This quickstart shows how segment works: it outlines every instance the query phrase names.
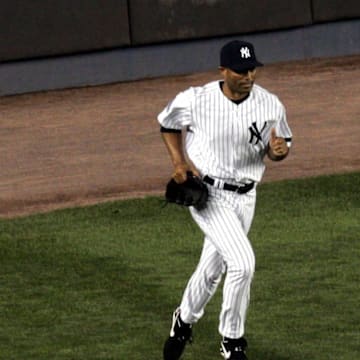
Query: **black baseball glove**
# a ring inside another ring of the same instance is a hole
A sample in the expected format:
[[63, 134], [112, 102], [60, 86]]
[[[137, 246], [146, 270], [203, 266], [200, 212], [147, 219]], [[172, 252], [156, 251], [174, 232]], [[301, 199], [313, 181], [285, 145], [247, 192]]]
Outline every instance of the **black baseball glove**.
[[196, 176], [191, 172], [187, 172], [187, 179], [185, 182], [178, 184], [173, 178], [168, 182], [166, 188], [165, 197], [167, 202], [185, 206], [194, 206], [198, 210], [205, 208], [208, 197], [208, 190], [206, 185]]

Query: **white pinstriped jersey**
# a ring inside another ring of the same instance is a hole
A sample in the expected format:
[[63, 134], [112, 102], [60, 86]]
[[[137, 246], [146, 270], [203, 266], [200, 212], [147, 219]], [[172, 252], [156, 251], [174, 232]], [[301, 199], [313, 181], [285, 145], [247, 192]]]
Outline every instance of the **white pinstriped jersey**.
[[266, 153], [266, 148], [269, 141], [271, 128], [275, 127], [277, 136], [284, 137], [290, 147], [292, 134], [287, 122], [285, 108], [277, 97], [258, 85], [254, 85], [248, 98], [239, 104], [235, 104], [224, 95], [220, 87], [221, 81], [213, 81], [201, 87], [191, 87], [177, 95], [158, 116], [159, 123], [166, 128], [180, 130], [187, 126], [186, 149], [189, 157], [201, 174], [234, 183], [252, 181], [259, 182], [263, 176], [265, 165], [263, 160]]

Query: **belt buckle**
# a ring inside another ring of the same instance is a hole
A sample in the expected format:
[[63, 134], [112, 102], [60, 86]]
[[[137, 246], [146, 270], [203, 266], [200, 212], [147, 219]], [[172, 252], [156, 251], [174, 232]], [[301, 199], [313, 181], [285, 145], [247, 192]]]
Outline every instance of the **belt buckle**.
[[245, 184], [241, 186], [238, 186], [235, 192], [237, 193], [242, 194], [244, 190], [245, 187], [246, 189], [246, 184]]

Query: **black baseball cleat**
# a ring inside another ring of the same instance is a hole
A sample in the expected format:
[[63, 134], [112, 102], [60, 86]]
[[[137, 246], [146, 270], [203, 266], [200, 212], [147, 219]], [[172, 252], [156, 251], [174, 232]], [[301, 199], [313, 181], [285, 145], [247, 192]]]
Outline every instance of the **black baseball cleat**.
[[245, 350], [247, 346], [247, 341], [243, 338], [236, 339], [232, 339], [224, 337], [221, 343], [220, 352], [224, 359], [229, 360], [247, 360], [247, 358], [245, 354]]
[[170, 335], [164, 344], [163, 353], [164, 360], [179, 360], [185, 348], [187, 342], [192, 343], [192, 326], [183, 322], [180, 317], [180, 309], [177, 309], [173, 314], [172, 326], [170, 331]]

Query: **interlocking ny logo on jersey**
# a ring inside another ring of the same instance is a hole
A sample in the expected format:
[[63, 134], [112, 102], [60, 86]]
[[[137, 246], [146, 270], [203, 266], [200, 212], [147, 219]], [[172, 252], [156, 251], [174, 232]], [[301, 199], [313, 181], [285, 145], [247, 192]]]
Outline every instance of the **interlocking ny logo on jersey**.
[[262, 141], [262, 137], [261, 134], [265, 128], [267, 124], [267, 122], [266, 121], [260, 131], [259, 130], [257, 126], [256, 122], [253, 122], [251, 126], [249, 128], [250, 134], [250, 138], [249, 143], [255, 144], [255, 145], [259, 143], [259, 141]]
[[240, 49], [241, 55], [242, 58], [247, 58], [251, 57], [250, 51], [248, 47], [243, 47]]

